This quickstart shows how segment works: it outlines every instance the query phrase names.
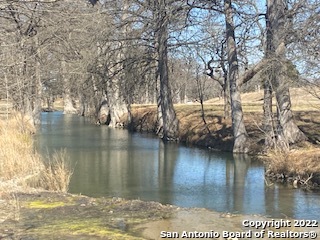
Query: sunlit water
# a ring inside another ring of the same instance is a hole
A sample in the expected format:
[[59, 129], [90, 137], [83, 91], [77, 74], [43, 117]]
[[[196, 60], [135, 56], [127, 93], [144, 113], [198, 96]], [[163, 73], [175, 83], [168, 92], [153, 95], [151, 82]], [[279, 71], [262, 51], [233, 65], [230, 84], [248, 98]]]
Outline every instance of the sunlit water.
[[291, 217], [301, 219], [315, 219], [320, 220], [320, 192], [308, 192], [278, 185], [266, 186], [264, 178], [264, 168], [261, 163], [248, 157], [236, 157], [228, 153], [218, 153], [196, 148], [190, 148], [176, 144], [164, 144], [159, 139], [149, 135], [136, 133], [132, 134], [125, 130], [113, 129], [103, 126], [99, 127], [92, 124], [90, 120], [79, 116], [65, 115], [59, 112], [53, 113], [43, 113], [41, 128], [36, 138], [37, 147], [44, 154], [49, 154], [56, 150], [66, 149], [74, 169], [69, 190], [72, 193], [79, 193], [95, 197], [102, 196], [113, 196], [133, 199], [150, 200], [186, 207], [201, 207], [223, 212], [228, 212], [246, 214], [259, 214], [274, 217]]

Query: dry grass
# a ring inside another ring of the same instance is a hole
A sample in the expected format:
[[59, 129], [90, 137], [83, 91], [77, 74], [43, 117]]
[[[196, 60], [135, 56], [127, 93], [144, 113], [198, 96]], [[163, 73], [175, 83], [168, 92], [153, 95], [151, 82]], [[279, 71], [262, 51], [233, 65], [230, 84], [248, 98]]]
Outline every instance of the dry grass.
[[320, 172], [320, 148], [308, 145], [309, 146], [299, 149], [294, 149], [286, 152], [278, 150], [270, 150], [267, 157], [266, 161], [268, 169], [275, 173], [286, 173], [289, 175], [298, 175], [305, 176]]
[[[294, 111], [316, 111], [320, 109], [320, 99], [316, 97], [312, 94], [307, 91], [307, 89], [299, 88], [291, 88], [290, 91], [291, 100], [292, 106]], [[242, 93], [241, 96], [242, 104], [245, 112], [252, 112], [256, 111], [258, 112], [262, 112], [263, 98], [263, 89], [258, 92]], [[223, 106], [223, 99], [214, 98], [205, 102], [206, 104], [215, 105], [219, 105]], [[273, 96], [273, 100], [274, 110], [276, 107], [276, 100]]]
[[0, 100], [0, 120], [1, 118], [3, 119], [7, 119], [9, 116], [12, 110], [12, 103], [5, 100]]
[[268, 152], [267, 157], [263, 159], [265, 163], [266, 167], [266, 175], [269, 177], [284, 181], [293, 181], [293, 184], [298, 184], [302, 185], [306, 187], [318, 187], [320, 182], [319, 176], [320, 170], [320, 148], [310, 144], [304, 143], [306, 144], [302, 148], [285, 151], [277, 149], [271, 150]]
[[60, 152], [55, 152], [51, 158], [48, 157], [48, 159], [45, 163], [45, 169], [41, 172], [39, 181], [40, 187], [54, 191], [58, 191], [67, 192], [70, 180], [72, 173], [69, 161], [66, 161], [67, 157], [67, 155], [66, 151], [58, 151]]
[[15, 178], [19, 179], [34, 175], [39, 173], [43, 167], [41, 159], [39, 155], [33, 151], [33, 143], [32, 136], [26, 132], [30, 128], [26, 127], [21, 128], [22, 123], [16, 119], [16, 120], [7, 121], [1, 120], [0, 123], [0, 176], [2, 180], [11, 180]]
[[59, 191], [66, 191], [70, 180], [71, 172], [67, 167], [65, 160], [65, 153], [57, 153], [47, 165], [46, 161], [34, 150], [32, 135], [29, 133], [34, 132], [34, 128], [28, 124], [28, 120], [23, 118], [19, 115], [15, 115], [15, 119], [5, 120], [0, 120], [0, 191], [2, 194], [17, 191], [28, 191], [35, 186], [48, 190]]

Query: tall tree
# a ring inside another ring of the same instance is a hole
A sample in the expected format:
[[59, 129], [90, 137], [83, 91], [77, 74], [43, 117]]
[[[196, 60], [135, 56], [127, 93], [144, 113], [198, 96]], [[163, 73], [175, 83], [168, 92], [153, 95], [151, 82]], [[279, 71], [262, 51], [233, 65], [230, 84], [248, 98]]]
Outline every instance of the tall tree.
[[236, 42], [235, 41], [235, 37], [233, 15], [232, 0], [224, 0], [224, 9], [226, 25], [227, 52], [228, 56], [229, 71], [230, 93], [231, 105], [232, 121], [232, 125], [234, 141], [233, 152], [238, 153], [243, 153], [248, 152], [248, 135], [244, 123], [244, 119], [241, 101], [240, 91], [238, 62]]
[[291, 108], [291, 103], [289, 89], [290, 80], [288, 74], [288, 64], [286, 56], [286, 49], [288, 37], [288, 29], [291, 29], [288, 8], [288, 0], [267, 0], [267, 18], [268, 22], [267, 25], [268, 29], [267, 40], [268, 45], [267, 50], [267, 56], [271, 61], [271, 72], [269, 81], [275, 90], [277, 103], [278, 123], [277, 131], [278, 143], [285, 144], [287, 145], [298, 142], [305, 139], [305, 135], [303, 133], [297, 126], [294, 120]]
[[155, 34], [156, 40], [156, 47], [158, 59], [158, 63], [157, 70], [159, 78], [160, 86], [159, 105], [161, 109], [160, 115], [159, 117], [162, 124], [160, 127], [161, 131], [160, 130], [161, 138], [165, 141], [170, 141], [178, 139], [178, 133], [179, 125], [173, 105], [172, 99], [172, 95], [169, 81], [168, 60], [168, 37], [169, 39], [168, 29], [170, 17], [170, 13], [168, 10], [170, 3], [165, 0], [155, 0], [155, 11], [157, 23], [156, 24], [156, 30]]
[[[264, 90], [264, 94], [263, 111], [264, 115], [263, 120], [263, 129], [265, 132], [265, 145], [268, 146], [273, 146], [275, 143], [275, 132], [274, 119], [272, 107], [272, 92], [273, 94], [272, 85], [272, 79], [275, 76], [272, 69], [270, 68], [265, 72], [264, 77], [263, 84]], [[266, 22], [266, 43], [265, 58], [268, 59], [271, 57], [270, 55], [272, 51], [273, 47], [272, 46], [272, 35], [270, 23], [269, 18], [269, 12], [267, 9], [266, 18], [265, 16]]]
[[[113, 66], [108, 68], [109, 72], [106, 80], [107, 86], [105, 89], [106, 91], [106, 99], [108, 104], [110, 117], [110, 121], [109, 126], [115, 127], [120, 121], [121, 116], [128, 111], [125, 99], [124, 91], [126, 78], [124, 69], [126, 68], [125, 64], [124, 64], [127, 52], [127, 44], [128, 44], [125, 40], [129, 33], [130, 29], [130, 25], [128, 22], [128, 10], [130, 5], [128, 0], [119, 1], [119, 6], [115, 6], [121, 8], [119, 20], [114, 19], [115, 25], [119, 25], [119, 29], [114, 29], [118, 35], [118, 41], [114, 43], [106, 43], [115, 45], [115, 51], [114, 53], [115, 57], [113, 60]], [[115, 23], [118, 20], [120, 24]]]
[[[230, 96], [231, 110], [232, 126], [234, 141], [233, 152], [238, 153], [245, 153], [249, 151], [248, 136], [244, 123], [244, 117], [243, 113], [240, 92], [241, 83], [239, 76], [239, 64], [238, 56], [237, 45], [235, 37], [235, 33], [234, 12], [236, 11], [233, 5], [233, 1], [229, 0], [225, 0], [223, 1], [188, 1], [188, 4], [193, 7], [205, 10], [213, 11], [219, 14], [224, 17], [225, 22], [226, 45], [226, 51], [228, 67], [228, 70], [224, 69], [224, 73], [227, 78], [223, 79], [223, 85], [226, 89], [225, 93], [228, 94], [228, 90], [226, 88], [229, 83]], [[224, 56], [221, 56], [219, 60], [224, 61]], [[224, 63], [221, 62], [221, 67], [224, 68]], [[209, 70], [210, 68], [210, 60], [209, 62]], [[226, 101], [227, 101], [227, 96], [225, 97]], [[225, 43], [223, 40], [222, 45]], [[226, 108], [226, 112], [228, 111]]]

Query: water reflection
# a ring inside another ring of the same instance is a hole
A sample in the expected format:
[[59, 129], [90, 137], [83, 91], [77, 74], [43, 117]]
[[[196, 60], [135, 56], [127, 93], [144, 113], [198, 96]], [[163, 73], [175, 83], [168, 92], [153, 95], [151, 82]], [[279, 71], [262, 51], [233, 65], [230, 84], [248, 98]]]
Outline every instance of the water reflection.
[[318, 213], [320, 209], [319, 193], [309, 193], [276, 185], [266, 186], [264, 182], [264, 169], [261, 164], [248, 156], [223, 153], [215, 153], [195, 148], [188, 148], [172, 143], [167, 145], [150, 135], [130, 134], [124, 130], [115, 130], [104, 126], [98, 127], [88, 123], [88, 119], [57, 113], [44, 113], [41, 129], [37, 137], [38, 148], [44, 153], [51, 152], [56, 149], [66, 148], [74, 168], [74, 173], [71, 180], [70, 191], [74, 193], [80, 193], [92, 196], [115, 196], [157, 201], [187, 207], [203, 207], [225, 212], [260, 214], [272, 217], [289, 217], [315, 219], [319, 219]]

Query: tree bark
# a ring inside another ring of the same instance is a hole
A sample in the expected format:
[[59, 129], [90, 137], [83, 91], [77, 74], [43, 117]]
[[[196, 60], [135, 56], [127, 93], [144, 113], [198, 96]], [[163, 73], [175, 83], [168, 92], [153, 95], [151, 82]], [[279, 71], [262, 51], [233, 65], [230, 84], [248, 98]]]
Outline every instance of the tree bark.
[[[241, 86], [245, 83], [249, 81], [258, 73], [265, 68], [268, 63], [269, 62], [265, 59], [264, 59], [258, 63], [252, 67], [252, 68], [248, 70], [240, 77], [239, 82], [240, 86]], [[268, 46], [267, 47], [268, 49]]]
[[[128, 111], [126, 106], [125, 101], [121, 95], [119, 87], [120, 87], [120, 81], [116, 76], [116, 79], [110, 80], [107, 82], [111, 83], [107, 91], [107, 99], [109, 110], [110, 117], [110, 121], [108, 125], [111, 127], [115, 127], [120, 123], [120, 119], [123, 114], [127, 113], [127, 111]], [[101, 116], [101, 111], [100, 114]]]
[[[107, 86], [106, 93], [107, 101], [109, 109], [110, 121], [108, 125], [111, 127], [117, 127], [118, 125], [122, 125], [120, 118], [121, 118], [123, 114], [128, 113], [128, 108], [127, 108], [129, 101], [126, 101], [125, 90], [124, 82], [128, 80], [126, 74], [126, 68], [125, 64], [123, 60], [124, 60], [127, 54], [126, 45], [128, 44], [125, 42], [120, 42], [119, 40], [118, 45], [119, 52], [116, 54], [115, 61], [117, 64], [110, 70], [114, 73], [112, 77], [107, 79]], [[123, 25], [122, 29], [120, 29], [118, 34], [122, 35], [124, 39], [127, 35], [128, 29], [127, 16], [127, 12], [129, 8], [129, 2], [130, 1], [126, 0], [122, 2], [122, 9], [123, 11], [121, 17], [121, 22]]]
[[225, 65], [224, 52], [224, 48], [222, 45], [222, 51], [221, 56], [222, 58], [220, 63], [223, 71], [223, 81], [224, 83], [222, 87], [223, 89], [224, 107], [224, 117], [225, 119], [229, 119], [231, 115], [231, 111], [230, 106], [231, 106], [230, 99], [230, 84], [228, 75], [228, 71]]
[[66, 62], [64, 58], [62, 58], [61, 63], [61, 67], [63, 86], [63, 95], [64, 105], [64, 109], [63, 113], [66, 114], [75, 114], [77, 113], [77, 109], [74, 107], [73, 102], [71, 97], [70, 88], [70, 84], [67, 75]]
[[[266, 146], [271, 147], [275, 145], [275, 130], [273, 113], [272, 106], [272, 93], [273, 95], [272, 84], [273, 80], [272, 80], [275, 76], [273, 72], [271, 67], [271, 69], [267, 69], [267, 70], [264, 75], [265, 75], [264, 84], [264, 94], [263, 111], [264, 115], [263, 124], [263, 129], [265, 133], [265, 144]], [[269, 11], [267, 8], [266, 21], [266, 44], [265, 59], [268, 60], [273, 49], [271, 36], [272, 36], [271, 28], [269, 18]], [[265, 61], [262, 61], [258, 64], [252, 69], [259, 69], [259, 65], [265, 67], [265, 65], [268, 67], [268, 63], [264, 65], [263, 62]]]
[[227, 48], [228, 54], [229, 74], [231, 106], [232, 124], [234, 140], [233, 152], [238, 153], [245, 153], [249, 151], [248, 140], [248, 135], [244, 123], [240, 92], [239, 79], [238, 73], [239, 74], [237, 54], [234, 29], [232, 4], [231, 0], [225, 0], [224, 4], [226, 27]]
[[165, 0], [157, 0], [158, 11], [157, 15], [158, 17], [157, 21], [158, 21], [156, 34], [158, 59], [158, 71], [160, 83], [160, 102], [162, 118], [163, 127], [161, 136], [164, 141], [173, 141], [178, 140], [178, 135], [179, 125], [173, 105], [170, 86], [169, 84], [168, 63], [168, 51], [167, 47], [168, 33], [168, 18], [166, 10], [166, 5]]
[[34, 89], [35, 94], [33, 102], [33, 120], [35, 125], [39, 125], [41, 122], [42, 99], [42, 90], [41, 71], [41, 65], [40, 61], [41, 57], [40, 52], [39, 40], [37, 36], [35, 36], [35, 43], [36, 47], [35, 52], [36, 50], [35, 57], [35, 62], [36, 62], [35, 66]]
[[264, 94], [263, 111], [264, 115], [263, 124], [263, 130], [265, 134], [265, 145], [270, 147], [274, 145], [275, 143], [275, 130], [273, 114], [272, 109], [272, 88], [269, 79], [265, 79], [264, 82]]
[[286, 145], [298, 142], [306, 139], [306, 138], [302, 131], [299, 129], [294, 121], [291, 109], [291, 103], [289, 89], [289, 82], [286, 65], [286, 40], [288, 29], [288, 25], [287, 12], [288, 6], [287, 0], [268, 0], [267, 3], [268, 10], [267, 11], [267, 15], [269, 23], [269, 34], [268, 34], [270, 45], [267, 56], [272, 59], [272, 75], [271, 82], [276, 94], [278, 118], [278, 125], [277, 130], [278, 144]]

